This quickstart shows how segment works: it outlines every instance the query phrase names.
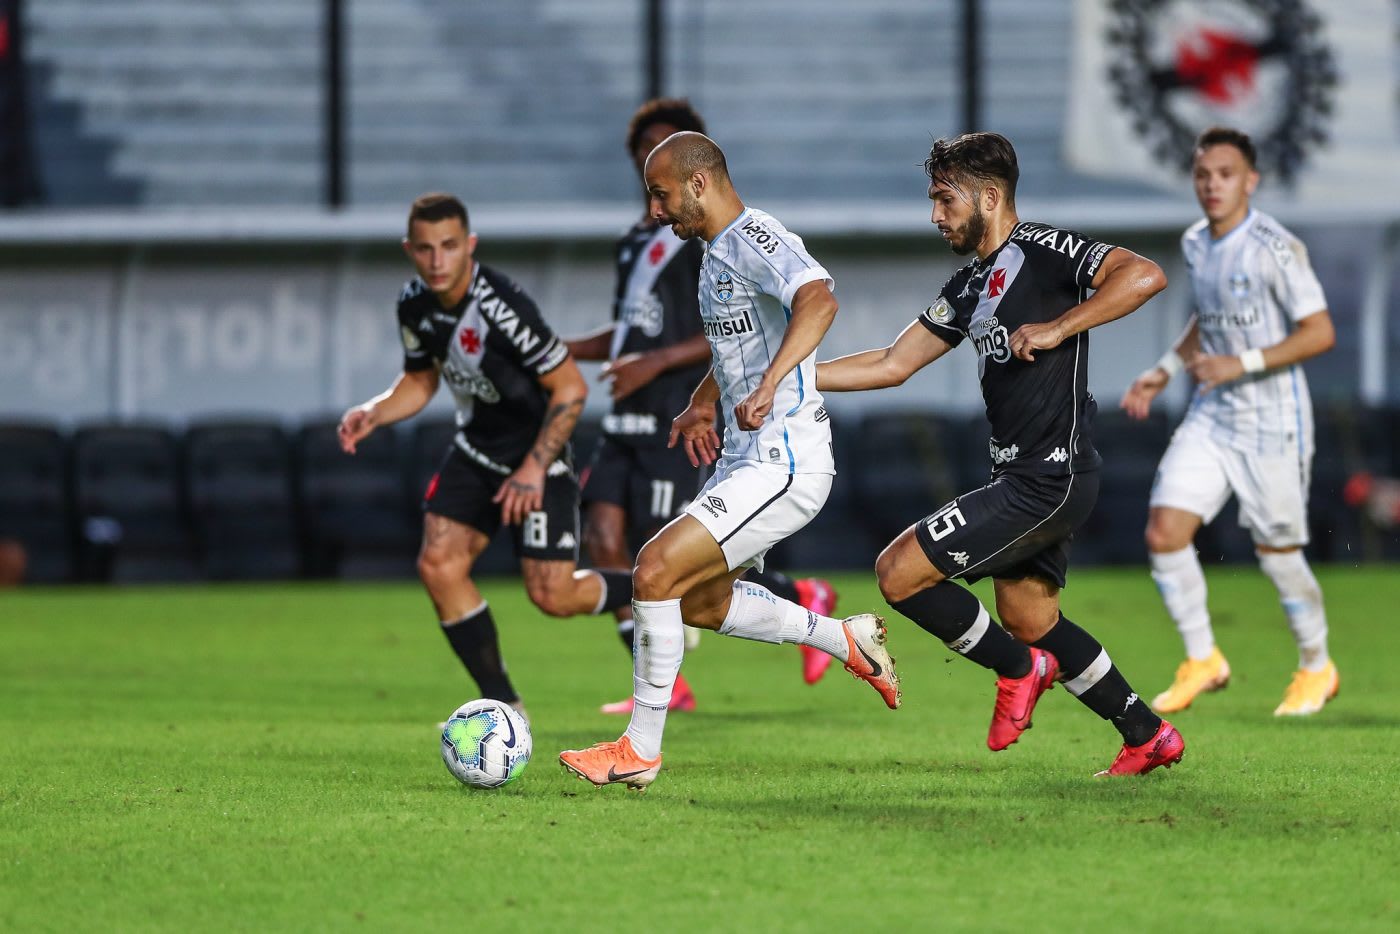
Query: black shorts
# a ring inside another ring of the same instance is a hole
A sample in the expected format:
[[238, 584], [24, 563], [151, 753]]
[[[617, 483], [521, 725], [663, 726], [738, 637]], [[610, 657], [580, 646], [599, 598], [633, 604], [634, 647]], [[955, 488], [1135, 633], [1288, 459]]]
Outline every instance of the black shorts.
[[700, 489], [707, 472], [693, 467], [681, 446], [670, 448], [661, 446], [631, 447], [604, 436], [598, 446], [583, 481], [582, 498], [585, 505], [597, 502], [618, 505], [626, 513], [629, 537], [648, 537], [672, 519], [681, 514]]
[[947, 577], [973, 582], [989, 576], [1000, 579], [1045, 578], [1064, 588], [1073, 533], [1091, 515], [1097, 496], [1100, 476], [1096, 470], [1064, 476], [1002, 474], [985, 486], [962, 495], [917, 524], [916, 536], [930, 562]]
[[[450, 447], [438, 471], [429, 482], [422, 505], [423, 510], [469, 526], [493, 538], [501, 524], [500, 504], [491, 501], [506, 478], [470, 459], [454, 446]], [[579, 545], [578, 510], [578, 484], [571, 468], [563, 461], [556, 461], [545, 480], [542, 509], [528, 514], [523, 524], [510, 526], [516, 555], [520, 558], [577, 562]]]

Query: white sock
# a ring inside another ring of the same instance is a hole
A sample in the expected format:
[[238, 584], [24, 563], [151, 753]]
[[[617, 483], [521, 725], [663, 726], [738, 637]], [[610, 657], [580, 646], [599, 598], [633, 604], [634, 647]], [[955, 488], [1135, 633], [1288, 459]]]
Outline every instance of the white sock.
[[1194, 546], [1189, 546], [1176, 552], [1150, 553], [1151, 573], [1168, 611], [1184, 641], [1188, 657], [1198, 660], [1208, 659], [1216, 645], [1208, 614], [1206, 581]]
[[817, 648], [844, 662], [848, 660], [849, 650], [841, 621], [814, 613], [796, 604], [778, 597], [762, 586], [740, 579], [733, 584], [729, 613], [719, 630], [720, 634], [775, 644], [798, 643]]
[[646, 759], [654, 759], [660, 755], [662, 737], [671, 693], [683, 659], [683, 625], [679, 599], [662, 601], [633, 601], [633, 617], [635, 629], [634, 652], [634, 702], [632, 716], [626, 732], [636, 753]]
[[1264, 572], [1273, 580], [1299, 650], [1300, 667], [1312, 671], [1322, 670], [1328, 663], [1327, 635], [1328, 630], [1321, 590], [1301, 550], [1280, 553], [1272, 552], [1258, 554], [1259, 563]]

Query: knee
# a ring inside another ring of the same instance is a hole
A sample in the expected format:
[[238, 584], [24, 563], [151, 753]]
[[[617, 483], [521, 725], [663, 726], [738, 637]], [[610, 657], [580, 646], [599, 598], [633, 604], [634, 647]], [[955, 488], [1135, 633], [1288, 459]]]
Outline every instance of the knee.
[[887, 604], [894, 605], [939, 582], [942, 578], [926, 561], [919, 570], [910, 569], [908, 561], [902, 561], [896, 542], [883, 550], [876, 560], [875, 569], [878, 586]]
[[1144, 539], [1149, 552], [1155, 554], [1165, 553], [1177, 551], [1185, 547], [1189, 542], [1180, 541], [1180, 536], [1163, 523], [1150, 520], [1144, 532]]
[[597, 567], [622, 568], [629, 563], [625, 537], [620, 529], [605, 526], [595, 523], [589, 523], [584, 527], [583, 544], [593, 565]]
[[535, 607], [548, 616], [559, 618], [574, 615], [569, 593], [567, 588], [552, 580], [542, 581], [526, 581], [527, 596]]
[[441, 547], [424, 547], [419, 554], [417, 562], [418, 574], [423, 583], [429, 587], [465, 578], [468, 574], [471, 562], [467, 556]]
[[672, 599], [675, 581], [662, 550], [650, 543], [638, 554], [633, 575], [633, 590], [635, 599], [647, 601]]

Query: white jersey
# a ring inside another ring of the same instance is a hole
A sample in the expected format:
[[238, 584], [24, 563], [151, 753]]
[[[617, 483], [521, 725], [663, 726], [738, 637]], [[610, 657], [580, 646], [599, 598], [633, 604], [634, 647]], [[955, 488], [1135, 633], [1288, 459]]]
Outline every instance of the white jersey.
[[[1242, 223], [1218, 240], [1211, 238], [1206, 220], [1198, 221], [1183, 234], [1182, 247], [1191, 282], [1202, 353], [1236, 356], [1248, 349], [1269, 347], [1284, 339], [1297, 321], [1326, 309], [1326, 300], [1302, 242], [1270, 216], [1252, 209]], [[1207, 429], [1214, 440], [1239, 450], [1270, 455], [1295, 451], [1310, 457], [1313, 447], [1313, 413], [1303, 368], [1296, 364], [1242, 377], [1194, 397], [1186, 418]]]
[[699, 275], [699, 303], [705, 334], [711, 346], [713, 367], [726, 423], [723, 456], [730, 461], [752, 461], [785, 468], [789, 473], [835, 473], [829, 420], [816, 387], [815, 352], [808, 356], [779, 383], [771, 412], [757, 431], [742, 431], [733, 422], [733, 409], [756, 388], [783, 340], [794, 294], [803, 285], [816, 280], [835, 285], [829, 273], [808, 254], [801, 238], [785, 229], [776, 219], [759, 210], [747, 208], [708, 245]]

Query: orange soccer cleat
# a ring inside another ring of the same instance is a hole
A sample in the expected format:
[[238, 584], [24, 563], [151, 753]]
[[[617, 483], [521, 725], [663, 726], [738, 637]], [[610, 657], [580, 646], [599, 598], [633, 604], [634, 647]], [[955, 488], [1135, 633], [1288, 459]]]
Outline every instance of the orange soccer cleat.
[[579, 777], [587, 780], [599, 787], [615, 783], [625, 783], [629, 788], [642, 792], [656, 778], [661, 766], [661, 757], [657, 756], [654, 760], [643, 759], [633, 750], [629, 736], [623, 735], [618, 741], [598, 743], [584, 750], [567, 750], [561, 753], [559, 758], [564, 767]]
[[866, 681], [873, 686], [890, 709], [896, 709], [900, 706], [901, 694], [898, 675], [895, 670], [895, 661], [886, 648], [887, 634], [882, 618], [873, 614], [861, 614], [844, 619], [842, 627], [847, 640], [849, 656], [844, 669], [855, 677]]

